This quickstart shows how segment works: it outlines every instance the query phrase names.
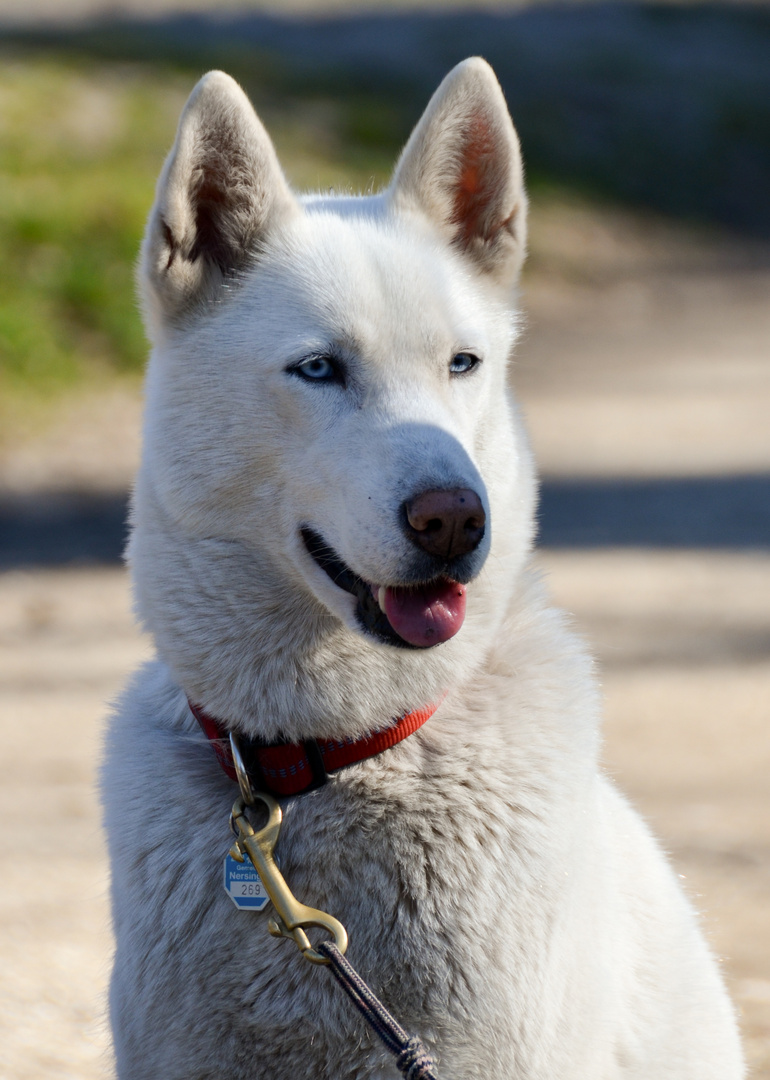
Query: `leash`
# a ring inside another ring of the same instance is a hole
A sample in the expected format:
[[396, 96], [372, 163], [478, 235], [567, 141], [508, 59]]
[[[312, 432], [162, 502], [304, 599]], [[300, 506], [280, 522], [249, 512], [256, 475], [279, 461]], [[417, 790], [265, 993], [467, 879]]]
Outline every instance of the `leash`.
[[331, 971], [344, 991], [385, 1045], [396, 1057], [396, 1065], [407, 1080], [438, 1080], [434, 1060], [418, 1036], [409, 1036], [376, 996], [333, 942], [327, 941], [318, 945], [318, 951], [328, 958]]
[[[230, 826], [237, 839], [229, 853], [236, 862], [243, 863], [247, 857], [253, 865], [274, 908], [275, 915], [267, 921], [270, 935], [292, 939], [306, 960], [315, 964], [328, 966], [338, 983], [373, 1030], [396, 1059], [395, 1064], [407, 1080], [439, 1080], [434, 1060], [418, 1036], [409, 1036], [344, 956], [348, 943], [346, 928], [333, 916], [303, 904], [294, 897], [276, 863], [274, 853], [282, 822], [282, 811], [278, 802], [269, 793], [253, 791], [236, 736], [230, 734], [230, 745], [234, 769], [241, 791], [232, 808]], [[268, 810], [268, 822], [256, 831], [247, 817], [247, 807], [253, 807], [257, 801], [262, 802]], [[305, 931], [311, 927], [325, 930], [333, 936], [314, 948]]]

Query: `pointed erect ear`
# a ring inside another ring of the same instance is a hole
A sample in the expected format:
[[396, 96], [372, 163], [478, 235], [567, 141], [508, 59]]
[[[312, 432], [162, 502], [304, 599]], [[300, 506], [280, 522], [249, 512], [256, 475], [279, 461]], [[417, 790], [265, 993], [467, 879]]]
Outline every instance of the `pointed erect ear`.
[[467, 254], [481, 270], [508, 284], [514, 281], [524, 257], [526, 237], [526, 200], [519, 144], [501, 89], [490, 66], [480, 58], [470, 58], [454, 68], [438, 88], [402, 153], [389, 191], [395, 208], [418, 210], [425, 214], [457, 249]]
[[242, 89], [228, 75], [214, 70], [200, 80], [183, 110], [174, 146], [161, 174], [144, 241], [141, 264], [141, 284], [151, 336], [167, 322], [179, 322], [195, 308], [217, 296], [226, 280], [234, 278], [252, 262], [264, 237], [274, 225], [298, 210], [279, 165], [271, 142]]

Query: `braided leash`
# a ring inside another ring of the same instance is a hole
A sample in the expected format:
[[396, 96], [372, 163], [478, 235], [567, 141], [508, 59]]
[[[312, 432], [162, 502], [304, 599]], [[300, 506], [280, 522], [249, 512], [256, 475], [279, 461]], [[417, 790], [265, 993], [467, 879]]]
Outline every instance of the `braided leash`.
[[418, 1036], [410, 1036], [398, 1023], [355, 970], [332, 941], [325, 941], [317, 946], [317, 951], [327, 958], [333, 975], [364, 1018], [386, 1046], [396, 1057], [396, 1065], [407, 1080], [439, 1080], [434, 1060]]

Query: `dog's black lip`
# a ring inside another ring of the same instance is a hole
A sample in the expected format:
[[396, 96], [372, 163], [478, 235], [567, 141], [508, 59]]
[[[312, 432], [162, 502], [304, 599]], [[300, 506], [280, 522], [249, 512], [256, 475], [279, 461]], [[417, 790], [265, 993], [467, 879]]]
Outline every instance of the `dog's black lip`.
[[364, 630], [382, 642], [402, 649], [414, 649], [418, 648], [400, 637], [393, 629], [372, 593], [370, 585], [343, 562], [326, 541], [311, 528], [305, 526], [299, 529], [306, 549], [316, 563], [338, 587], [356, 597], [358, 603], [356, 612], [359, 622]]

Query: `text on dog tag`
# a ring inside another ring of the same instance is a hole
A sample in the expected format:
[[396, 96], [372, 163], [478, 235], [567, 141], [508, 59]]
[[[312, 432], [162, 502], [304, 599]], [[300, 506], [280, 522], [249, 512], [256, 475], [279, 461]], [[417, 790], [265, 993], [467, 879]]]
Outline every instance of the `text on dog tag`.
[[248, 858], [242, 862], [238, 862], [228, 853], [225, 858], [224, 865], [224, 887], [228, 895], [239, 909], [262, 910], [270, 900], [256, 870]]

